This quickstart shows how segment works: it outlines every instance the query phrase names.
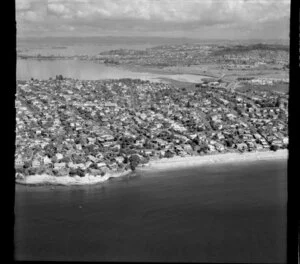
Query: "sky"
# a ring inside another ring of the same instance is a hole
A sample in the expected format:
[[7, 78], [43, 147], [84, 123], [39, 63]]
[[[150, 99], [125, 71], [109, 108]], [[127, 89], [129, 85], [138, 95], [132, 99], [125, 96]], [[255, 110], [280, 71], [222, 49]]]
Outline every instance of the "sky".
[[284, 0], [16, 0], [17, 37], [47, 37], [70, 36], [82, 37], [93, 36], [145, 36], [168, 37], [180, 37], [202, 39], [289, 39], [290, 0]]

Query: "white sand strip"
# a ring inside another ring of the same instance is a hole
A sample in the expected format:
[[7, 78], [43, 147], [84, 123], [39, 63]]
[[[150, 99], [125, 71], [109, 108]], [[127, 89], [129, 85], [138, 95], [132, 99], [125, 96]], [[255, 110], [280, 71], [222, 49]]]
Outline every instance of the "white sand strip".
[[262, 160], [288, 159], [288, 149], [282, 149], [275, 152], [271, 151], [259, 152], [237, 153], [228, 153], [212, 155], [181, 157], [165, 158], [153, 161], [151, 161], [149, 165], [140, 170], [157, 170], [166, 169], [190, 167], [209, 164], [217, 164], [242, 162]]

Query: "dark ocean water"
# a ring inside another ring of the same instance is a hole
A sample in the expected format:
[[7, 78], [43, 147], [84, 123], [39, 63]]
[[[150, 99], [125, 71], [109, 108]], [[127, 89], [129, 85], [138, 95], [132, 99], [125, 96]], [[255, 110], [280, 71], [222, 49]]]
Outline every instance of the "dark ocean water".
[[206, 166], [181, 170], [137, 173], [134, 177], [114, 180], [96, 186], [74, 187], [16, 187], [15, 224], [15, 256], [17, 260], [120, 261], [230, 262], [267, 263], [286, 262], [286, 243], [287, 161], [262, 161], [239, 164], [233, 164]]

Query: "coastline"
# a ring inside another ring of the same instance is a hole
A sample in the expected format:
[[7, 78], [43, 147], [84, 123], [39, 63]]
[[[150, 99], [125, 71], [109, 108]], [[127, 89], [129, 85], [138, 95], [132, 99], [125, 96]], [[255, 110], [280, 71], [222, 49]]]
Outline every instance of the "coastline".
[[288, 159], [288, 149], [280, 149], [275, 152], [273, 151], [256, 152], [240, 153], [225, 153], [209, 155], [197, 156], [181, 157], [165, 158], [158, 160], [150, 161], [146, 168], [147, 169], [159, 170], [177, 168], [193, 167], [202, 165], [217, 164], [229, 163], [236, 162], [248, 162], [261, 160]]
[[89, 185], [101, 183], [107, 181], [112, 178], [117, 178], [125, 176], [133, 172], [129, 171], [117, 172], [110, 172], [108, 173], [103, 176], [97, 175], [99, 176], [95, 176], [88, 174], [83, 177], [77, 176], [72, 177], [70, 176], [54, 176], [45, 174], [39, 175], [30, 175], [26, 177], [18, 178], [16, 178], [16, 182], [17, 184], [26, 185], [38, 186], [43, 185], [62, 185], [66, 186], [79, 185]]
[[[182, 157], [165, 158], [151, 161], [142, 167], [138, 167], [136, 171], [153, 170], [164, 170], [178, 168], [194, 167], [203, 165], [216, 164], [220, 164], [236, 162], [248, 162], [262, 160], [280, 160], [288, 158], [288, 149], [282, 149], [275, 152], [271, 151], [242, 153], [226, 153], [210, 155]], [[82, 177], [77, 176], [73, 177], [67, 176], [52, 176], [44, 174], [40, 175], [32, 175], [21, 178], [16, 178], [16, 183], [24, 185], [63, 185], [67, 186], [76, 185], [89, 185], [101, 183], [113, 178], [117, 178], [125, 176], [133, 172], [130, 171], [123, 171], [121, 172], [110, 172], [103, 176], [98, 176], [86, 175]]]
[[[116, 80], [125, 78], [147, 80], [151, 82], [168, 83], [179, 83], [179, 85], [185, 84], [188, 85], [197, 83], [201, 83], [203, 78], [215, 78], [214, 76], [206, 74], [192, 73], [176, 71], [176, 69], [168, 72], [163, 69], [159, 69], [142, 66], [138, 68], [131, 65], [119, 65], [100, 63], [96, 62], [92, 60], [79, 59], [78, 61], [82, 62], [91, 63], [96, 65], [100, 65], [108, 68], [106, 69], [113, 68], [126, 72], [125, 76], [121, 76], [122, 74], [117, 78], [113, 78]], [[59, 61], [74, 61], [78, 60], [74, 58], [69, 58], [51, 58], [47, 59], [31, 58], [26, 59], [22, 58], [18, 58], [18, 60], [22, 61], [24, 60], [45, 62], [44, 61], [56, 62]], [[66, 76], [69, 78], [76, 78], [73, 76]], [[105, 79], [110, 79], [110, 77], [106, 77]], [[104, 78], [99, 77], [100, 80]], [[97, 80], [97, 78], [93, 79], [93, 80]]]

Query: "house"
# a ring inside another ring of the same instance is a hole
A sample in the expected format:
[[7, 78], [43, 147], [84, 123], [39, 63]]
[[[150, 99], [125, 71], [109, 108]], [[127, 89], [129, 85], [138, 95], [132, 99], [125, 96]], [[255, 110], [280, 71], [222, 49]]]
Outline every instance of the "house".
[[262, 136], [260, 134], [256, 133], [254, 135], [255, 140], [256, 139], [261, 139]]
[[198, 135], [196, 134], [190, 134], [189, 136], [191, 140], [192, 138], [192, 140], [198, 137]]
[[226, 115], [229, 120], [234, 120], [236, 117], [237, 116], [231, 113], [229, 113]]
[[57, 153], [56, 156], [57, 160], [59, 160], [63, 159], [63, 155], [61, 153]]
[[68, 176], [70, 171], [70, 169], [65, 167], [60, 168], [54, 169], [57, 171], [57, 175], [60, 176]]
[[153, 150], [151, 149], [145, 149], [144, 151], [145, 155], [152, 156], [153, 154]]
[[116, 163], [111, 163], [111, 165], [110, 163], [108, 167], [112, 170], [117, 170], [118, 168], [118, 164]]
[[237, 149], [242, 152], [246, 151], [248, 148], [247, 144], [245, 143], [241, 143], [237, 144]]
[[215, 123], [214, 124], [214, 125], [216, 129], [216, 130], [220, 130], [224, 127], [223, 126], [221, 122], [217, 122]]
[[43, 161], [44, 165], [51, 164], [52, 163], [51, 159], [47, 156], [46, 155], [43, 159]]
[[85, 164], [85, 168], [89, 168], [93, 163], [92, 161], [87, 161]]
[[38, 159], [34, 159], [32, 162], [32, 167], [35, 168], [39, 168], [41, 165], [40, 161]]
[[246, 142], [246, 143], [249, 149], [252, 150], [256, 147], [255, 146], [253, 142], [249, 141]]
[[159, 146], [166, 146], [168, 142], [165, 141], [161, 139], [157, 138], [157, 139], [153, 141], [159, 144]]
[[102, 142], [102, 146], [106, 148], [107, 148], [113, 145], [113, 142], [109, 141], [110, 142]]
[[134, 145], [134, 146], [139, 147], [141, 147], [142, 148], [144, 144], [144, 142], [139, 140], [137, 140], [135, 144]]
[[18, 167], [23, 167], [24, 163], [21, 156], [18, 156], [15, 160], [15, 166]]
[[215, 146], [212, 144], [208, 144], [209, 151], [211, 152], [215, 152], [216, 150]]
[[121, 149], [121, 145], [119, 144], [115, 144], [117, 145], [112, 146], [112, 150], [113, 150], [117, 151]]
[[57, 170], [61, 169], [66, 167], [66, 163], [64, 162], [60, 162], [62, 163], [54, 163], [54, 169]]
[[180, 145], [175, 145], [175, 147], [174, 147], [176, 151], [183, 151], [183, 147]]
[[98, 163], [97, 162], [97, 167], [100, 168], [105, 168], [106, 167], [106, 163], [102, 162]]
[[88, 138], [87, 137], [88, 141], [89, 146], [91, 144], [95, 144], [96, 140], [96, 138], [93, 138], [89, 137]]
[[224, 151], [225, 149], [224, 145], [220, 143], [216, 142], [215, 145], [216, 150], [220, 152]]
[[261, 143], [263, 147], [264, 148], [268, 149], [270, 147], [268, 143], [265, 141], [267, 140], [261, 139]]
[[120, 156], [116, 156], [118, 157], [115, 157], [116, 162], [120, 164], [123, 163], [124, 159], [124, 157]]
[[270, 135], [269, 137], [268, 135], [266, 139], [268, 143], [270, 143], [274, 141], [276, 139], [275, 136]]
[[217, 136], [218, 139], [221, 140], [225, 139], [225, 137], [222, 133], [218, 133]]
[[106, 102], [104, 105], [104, 107], [113, 108], [115, 108], [119, 106], [115, 103], [110, 102]]
[[88, 155], [88, 159], [92, 161], [94, 163], [96, 163], [98, 160], [98, 158], [97, 158], [92, 155]]
[[278, 146], [278, 147], [282, 147], [283, 146], [283, 142], [281, 140], [277, 139], [276, 139], [272, 141], [271, 145]]
[[252, 140], [253, 138], [254, 137], [250, 134], [243, 134], [243, 140]]
[[260, 144], [255, 144], [256, 149], [259, 151], [263, 149], [263, 146]]
[[184, 151], [188, 153], [190, 153], [194, 150], [193, 149], [190, 144], [184, 144], [183, 147]]

